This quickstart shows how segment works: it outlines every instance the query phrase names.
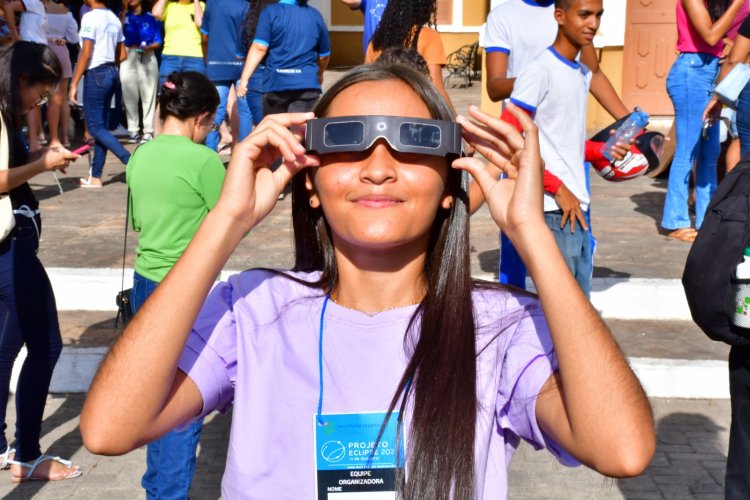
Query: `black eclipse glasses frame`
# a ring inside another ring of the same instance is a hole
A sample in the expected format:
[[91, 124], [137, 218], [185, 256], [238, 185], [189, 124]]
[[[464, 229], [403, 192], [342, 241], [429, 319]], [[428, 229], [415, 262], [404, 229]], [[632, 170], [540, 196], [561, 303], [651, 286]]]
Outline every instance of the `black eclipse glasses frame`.
[[308, 153], [323, 154], [341, 152], [362, 152], [371, 148], [378, 139], [384, 139], [393, 150], [404, 153], [412, 153], [444, 157], [451, 155], [462, 156], [462, 130], [459, 124], [447, 121], [410, 117], [371, 115], [358, 115], [312, 119], [307, 122], [305, 138], [305, 147]]

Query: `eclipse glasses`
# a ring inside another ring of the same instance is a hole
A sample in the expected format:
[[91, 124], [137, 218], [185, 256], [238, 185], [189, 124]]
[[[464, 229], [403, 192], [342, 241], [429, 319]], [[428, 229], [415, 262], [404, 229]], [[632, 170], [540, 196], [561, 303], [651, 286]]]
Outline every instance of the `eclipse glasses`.
[[348, 116], [314, 119], [307, 122], [305, 145], [307, 152], [321, 154], [341, 152], [361, 152], [370, 149], [378, 139], [385, 139], [392, 150], [404, 153], [414, 153], [444, 157], [450, 155], [461, 156], [462, 150], [461, 146], [462, 142], [461, 128], [459, 124], [447, 121], [409, 117], [367, 115], [365, 116]]

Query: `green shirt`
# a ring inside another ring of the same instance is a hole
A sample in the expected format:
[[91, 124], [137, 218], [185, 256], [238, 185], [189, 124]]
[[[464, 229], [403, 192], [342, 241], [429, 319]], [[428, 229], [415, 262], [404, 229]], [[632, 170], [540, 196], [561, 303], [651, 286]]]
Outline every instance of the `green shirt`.
[[134, 230], [140, 233], [136, 253], [135, 270], [144, 277], [157, 282], [161, 282], [184, 251], [208, 212], [217, 202], [226, 171], [218, 155], [209, 148], [193, 143], [188, 137], [169, 135], [160, 135], [139, 148], [128, 163], [126, 171], [127, 184], [130, 190], [130, 221]]

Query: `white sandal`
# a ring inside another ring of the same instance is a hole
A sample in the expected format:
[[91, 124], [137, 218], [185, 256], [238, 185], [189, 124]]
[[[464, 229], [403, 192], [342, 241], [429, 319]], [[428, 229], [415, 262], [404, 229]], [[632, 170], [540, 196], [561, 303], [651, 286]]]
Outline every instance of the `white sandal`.
[[[32, 463], [28, 463], [12, 460], [7, 461], [12, 465], [18, 465], [29, 469], [25, 476], [12, 476], [12, 482], [16, 483], [20, 483], [28, 481], [53, 481], [69, 479], [79, 477], [82, 473], [81, 469], [77, 466], [73, 467], [72, 462], [64, 459], [58, 456], [52, 456], [43, 454]], [[59, 477], [42, 478], [34, 477], [33, 475], [37, 467], [45, 461], [55, 461], [69, 468], [74, 468], [74, 470]]]
[[8, 444], [4, 453], [0, 454], [0, 470], [5, 470], [9, 468], [12, 462], [10, 458], [10, 454], [15, 454], [15, 448], [11, 448]]

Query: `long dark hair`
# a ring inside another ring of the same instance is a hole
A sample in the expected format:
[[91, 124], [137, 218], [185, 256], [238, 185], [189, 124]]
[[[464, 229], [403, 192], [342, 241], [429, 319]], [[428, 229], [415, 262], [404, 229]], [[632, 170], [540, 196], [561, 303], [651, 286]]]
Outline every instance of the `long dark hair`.
[[412, 48], [416, 49], [419, 33], [422, 27], [427, 25], [435, 28], [437, 7], [436, 0], [389, 0], [377, 29], [373, 35], [372, 40], [373, 48], [377, 51], [394, 46]]
[[[412, 410], [412, 426], [407, 455], [408, 481], [402, 476], [398, 478], [399, 488], [405, 499], [421, 499], [474, 498], [474, 457], [476, 410], [476, 363], [475, 330], [471, 293], [469, 227], [467, 176], [457, 170], [449, 169], [447, 187], [455, 200], [451, 209], [440, 209], [432, 226], [424, 271], [428, 291], [411, 320], [404, 337], [405, 350], [412, 355], [393, 396], [388, 412], [399, 409], [399, 425], [402, 429], [407, 400]], [[294, 271], [321, 271], [319, 282], [310, 285], [327, 291], [338, 285], [337, 264], [329, 227], [321, 209], [311, 209], [303, 175], [296, 175], [292, 183], [292, 210], [296, 257]], [[324, 116], [337, 95], [346, 88], [359, 83], [397, 80], [405, 83], [419, 95], [435, 119], [452, 120], [452, 111], [425, 75], [403, 65], [375, 63], [354, 68], [331, 87], [321, 98], [315, 109], [316, 116]]]
[[241, 38], [243, 42], [243, 49], [246, 54], [254, 38], [258, 20], [263, 9], [268, 5], [276, 3], [279, 0], [251, 0], [251, 5], [247, 12], [244, 20]]
[[707, 8], [711, 18], [714, 22], [720, 18], [724, 14], [731, 4], [731, 0], [708, 0]]
[[7, 126], [20, 131], [21, 123], [20, 83], [30, 86], [39, 84], [53, 86], [58, 84], [62, 76], [62, 68], [58, 58], [46, 45], [25, 41], [19, 41], [0, 48], [0, 111]]

